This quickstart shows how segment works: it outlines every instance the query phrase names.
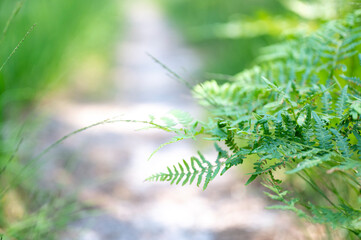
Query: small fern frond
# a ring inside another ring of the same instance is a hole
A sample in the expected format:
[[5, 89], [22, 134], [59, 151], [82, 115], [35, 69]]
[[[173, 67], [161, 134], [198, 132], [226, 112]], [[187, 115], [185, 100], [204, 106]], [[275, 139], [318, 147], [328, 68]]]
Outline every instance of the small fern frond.
[[205, 159], [201, 152], [198, 152], [199, 158], [193, 156], [190, 160], [190, 163], [184, 160], [176, 165], [173, 166], [173, 170], [169, 167], [167, 167], [168, 172], [163, 172], [155, 174], [146, 179], [145, 181], [166, 181], [177, 185], [181, 183], [184, 187], [187, 183], [192, 184], [197, 177], [197, 186], [200, 186], [203, 180], [203, 190], [205, 190], [210, 182], [217, 176], [220, 170], [224, 163], [217, 159], [213, 166], [212, 163]]

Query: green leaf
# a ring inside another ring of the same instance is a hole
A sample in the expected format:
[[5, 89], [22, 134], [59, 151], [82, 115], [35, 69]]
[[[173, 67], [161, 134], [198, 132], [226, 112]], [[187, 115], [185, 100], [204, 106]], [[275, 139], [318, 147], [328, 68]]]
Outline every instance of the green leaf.
[[336, 104], [337, 106], [337, 110], [336, 108], [339, 117], [342, 118], [343, 114], [344, 116], [344, 112], [348, 107], [349, 106], [348, 99], [348, 95], [347, 91], [348, 87], [347, 84], [342, 90], [342, 91]]
[[296, 173], [302, 170], [310, 168], [317, 166], [322, 163], [327, 161], [331, 161], [331, 154], [326, 154], [322, 156], [313, 156], [313, 158], [311, 159], [307, 159], [299, 163], [296, 168], [293, 169], [286, 172], [286, 174], [291, 174]]
[[251, 175], [251, 176], [248, 180], [245, 185], [248, 185], [256, 179], [258, 175], [256, 174], [255, 174]]

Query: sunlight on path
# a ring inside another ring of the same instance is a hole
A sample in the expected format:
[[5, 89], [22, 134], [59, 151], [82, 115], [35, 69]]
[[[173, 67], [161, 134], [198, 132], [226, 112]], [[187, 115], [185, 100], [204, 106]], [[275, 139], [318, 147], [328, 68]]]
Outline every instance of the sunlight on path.
[[[191, 142], [180, 143], [162, 150], [150, 161], [146, 161], [151, 152], [171, 136], [155, 130], [135, 132], [136, 127], [125, 124], [113, 124], [95, 128], [75, 136], [68, 140], [47, 157], [52, 160], [44, 168], [45, 173], [44, 184], [51, 186], [58, 183], [67, 192], [77, 192], [80, 200], [99, 208], [99, 213], [93, 216], [89, 216], [73, 224], [60, 239], [97, 240], [200, 240], [273, 239], [293, 239], [289, 229], [291, 223], [284, 215], [264, 210], [265, 203], [262, 197], [245, 189], [243, 180], [237, 179], [236, 173], [219, 178], [205, 192], [193, 186], [179, 187], [161, 183], [143, 183], [144, 179], [153, 173], [164, 170], [165, 166], [191, 156], [196, 150]], [[117, 63], [114, 72], [114, 78], [117, 94], [113, 100], [101, 103], [79, 102], [73, 100], [59, 101], [50, 108], [53, 121], [48, 125], [52, 132], [46, 138], [48, 143], [67, 132], [119, 114], [128, 119], [148, 119], [148, 115], [162, 115], [173, 109], [184, 110], [201, 117], [201, 110], [192, 100], [188, 89], [182, 84], [168, 77], [165, 70], [151, 59], [146, 53], [153, 55], [189, 80], [202, 67], [196, 53], [184, 45], [178, 33], [166, 21], [159, 8], [150, 1], [126, 1], [126, 24], [122, 40], [117, 50]]]

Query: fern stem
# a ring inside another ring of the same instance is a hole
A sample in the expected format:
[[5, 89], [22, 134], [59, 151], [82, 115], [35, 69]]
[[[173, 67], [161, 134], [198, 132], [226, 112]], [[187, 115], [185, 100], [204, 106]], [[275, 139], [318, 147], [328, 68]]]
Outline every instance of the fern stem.
[[312, 179], [309, 175], [305, 169], [304, 172], [307, 176], [309, 179], [305, 178], [307, 177], [302, 176], [302, 174], [298, 173], [296, 174], [300, 177], [305, 181], [318, 193], [330, 203], [333, 207], [337, 209], [341, 212], [343, 211], [327, 197], [323, 192]]

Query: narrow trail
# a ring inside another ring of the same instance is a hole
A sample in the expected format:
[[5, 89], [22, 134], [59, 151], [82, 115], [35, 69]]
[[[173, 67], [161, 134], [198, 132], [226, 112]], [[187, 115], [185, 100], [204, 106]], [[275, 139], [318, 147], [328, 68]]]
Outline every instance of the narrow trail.
[[[45, 185], [50, 188], [57, 185], [69, 192], [76, 192], [79, 200], [98, 208], [98, 214], [88, 216], [72, 224], [60, 239], [95, 240], [224, 240], [249, 239], [298, 239], [290, 229], [291, 221], [281, 213], [264, 210], [266, 204], [259, 192], [253, 192], [244, 186], [244, 182], [234, 172], [218, 179], [205, 191], [193, 186], [170, 186], [166, 183], [144, 183], [144, 179], [151, 174], [164, 169], [167, 165], [193, 155], [196, 150], [193, 143], [188, 141], [170, 146], [160, 151], [151, 161], [146, 161], [151, 152], [169, 139], [170, 135], [154, 130], [135, 132], [136, 127], [128, 124], [111, 124], [88, 130], [69, 139], [47, 156], [50, 160], [43, 168]], [[72, 100], [58, 101], [48, 109], [52, 116], [43, 136], [44, 144], [52, 141], [67, 132], [107, 118], [122, 114], [129, 119], [148, 119], [149, 114], [161, 116], [170, 110], [177, 109], [188, 111], [197, 116], [202, 115], [201, 110], [191, 98], [189, 91], [183, 84], [169, 78], [164, 69], [153, 61], [146, 53], [151, 54], [179, 72], [186, 78], [193, 76], [201, 67], [200, 60], [196, 53], [184, 44], [180, 35], [167, 22], [159, 7], [151, 1], [139, 0], [125, 2], [126, 21], [123, 37], [117, 49], [117, 61], [114, 71], [114, 81], [117, 94], [114, 99], [99, 103]]]

